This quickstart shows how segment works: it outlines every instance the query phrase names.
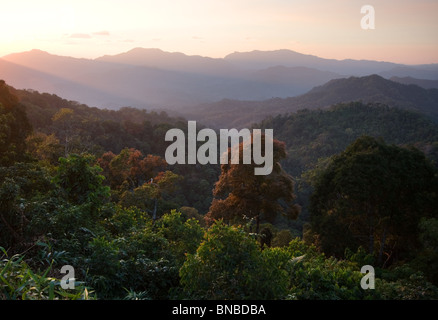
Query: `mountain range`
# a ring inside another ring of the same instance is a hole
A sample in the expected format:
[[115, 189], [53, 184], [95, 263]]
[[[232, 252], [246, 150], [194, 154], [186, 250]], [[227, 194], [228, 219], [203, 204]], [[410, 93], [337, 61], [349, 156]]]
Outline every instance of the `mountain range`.
[[378, 103], [393, 107], [409, 110], [426, 115], [433, 119], [438, 121], [438, 89], [425, 89], [413, 84], [404, 84], [386, 79], [378, 75], [372, 75], [361, 77], [351, 77], [340, 79], [334, 79], [321, 86], [317, 86], [305, 94], [287, 98], [276, 98], [259, 101], [248, 101], [225, 99], [218, 102], [200, 105], [185, 109], [184, 116], [215, 128], [237, 127], [238, 128], [247, 127], [270, 116], [295, 112], [304, 109], [325, 109], [335, 104], [356, 101], [361, 101], [365, 103]]
[[222, 58], [213, 58], [191, 55], [175, 52], [166, 52], [159, 49], [136, 48], [127, 52], [115, 55], [107, 55], [94, 59], [84, 59], [55, 55], [39, 50], [10, 54], [0, 59], [0, 78], [17, 89], [29, 89], [56, 94], [70, 100], [75, 100], [95, 107], [115, 109], [124, 106], [148, 109], [167, 109], [186, 113], [218, 102], [223, 104], [224, 99], [243, 101], [273, 101], [301, 96], [314, 90], [332, 80], [369, 76], [375, 73], [386, 79], [393, 77], [414, 78], [432, 85], [438, 78], [438, 64], [410, 66], [386, 62], [359, 60], [342, 60], [326, 59], [289, 50], [240, 52], [233, 53]]

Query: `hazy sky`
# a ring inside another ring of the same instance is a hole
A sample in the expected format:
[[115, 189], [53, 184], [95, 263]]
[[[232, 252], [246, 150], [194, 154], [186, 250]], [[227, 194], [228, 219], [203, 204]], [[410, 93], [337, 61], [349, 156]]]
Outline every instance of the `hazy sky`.
[[[369, 59], [413, 64], [424, 63], [438, 63], [438, 0], [241, 0], [66, 0], [15, 0], [1, 0], [0, 21], [0, 56], [15, 52], [39, 49], [55, 54], [89, 58], [95, 58], [105, 54], [115, 54], [127, 51], [135, 47], [158, 48], [167, 51], [214, 57], [222, 57], [235, 51], [290, 49], [303, 53], [338, 59]], [[360, 24], [363, 14], [359, 11], [363, 5], [372, 5], [375, 10], [375, 30], [363, 30]]]

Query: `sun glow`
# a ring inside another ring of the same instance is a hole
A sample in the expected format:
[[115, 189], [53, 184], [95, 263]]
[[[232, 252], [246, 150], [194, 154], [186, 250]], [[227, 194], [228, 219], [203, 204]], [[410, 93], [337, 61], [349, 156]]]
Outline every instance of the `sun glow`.
[[393, 0], [375, 4], [376, 16], [376, 30], [363, 31], [360, 27], [362, 1], [356, 0], [325, 1], [321, 0], [297, 1], [272, 0], [206, 1], [193, 0], [181, 1], [143, 1], [125, 0], [61, 1], [48, 0], [38, 1], [23, 0], [3, 2], [0, 14], [0, 56], [15, 52], [30, 50], [36, 48], [56, 54], [93, 58], [106, 54], [115, 54], [137, 47], [154, 47], [169, 51], [176, 51], [213, 57], [221, 57], [235, 51], [290, 49], [327, 58], [346, 59], [344, 58], [382, 60], [407, 63], [425, 63], [438, 62], [438, 20], [436, 16], [438, 2], [427, 0], [402, 2]]

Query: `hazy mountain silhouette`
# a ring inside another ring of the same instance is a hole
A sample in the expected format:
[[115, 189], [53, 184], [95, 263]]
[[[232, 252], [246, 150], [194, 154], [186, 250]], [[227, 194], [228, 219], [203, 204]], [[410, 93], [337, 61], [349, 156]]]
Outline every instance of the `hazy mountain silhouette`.
[[136, 48], [127, 52], [112, 56], [108, 55], [93, 59], [81, 59], [56, 55], [39, 50], [35, 50], [7, 55], [2, 60], [3, 66], [0, 70], [0, 77], [17, 88], [30, 88], [43, 92], [53, 93], [93, 106], [109, 108], [117, 108], [121, 106], [129, 106], [141, 108], [164, 108], [181, 111], [186, 107], [229, 99], [238, 100], [265, 100], [276, 97], [285, 98], [301, 95], [316, 86], [320, 86], [330, 80], [361, 74], [377, 73], [392, 76], [392, 72], [410, 77], [410, 72], [425, 74], [421, 79], [438, 78], [438, 66], [432, 65], [410, 67], [387, 62], [325, 59], [288, 50], [281, 50], [265, 52], [261, 51], [231, 54], [222, 59], [197, 56], [191, 56], [176, 52], [167, 52], [157, 49]]
[[409, 77], [395, 77], [395, 76], [390, 78], [390, 80], [401, 83], [406, 84], [414, 84], [426, 89], [438, 88], [438, 80], [434, 80], [420, 79]]
[[434, 80], [438, 80], [438, 64], [426, 64], [428, 65], [406, 66], [400, 65], [391, 69], [377, 73], [385, 78], [398, 77], [410, 77], [419, 79]]
[[16, 88], [37, 90], [42, 92], [55, 93], [67, 99], [80, 102], [85, 101], [89, 104], [102, 106], [111, 104], [115, 104], [123, 105], [131, 103], [135, 103], [135, 99], [123, 98], [118, 96], [109, 91], [101, 90], [92, 87], [92, 86], [47, 73], [0, 59], [0, 79], [7, 81], [7, 83]]
[[185, 116], [211, 126], [228, 128], [233, 127], [246, 127], [271, 115], [295, 112], [301, 109], [308, 109], [327, 108], [334, 104], [355, 101], [382, 103], [392, 107], [397, 107], [414, 111], [430, 116], [438, 121], [438, 89], [425, 89], [415, 85], [407, 85], [385, 79], [377, 75], [361, 77], [353, 77], [331, 80], [326, 84], [314, 88], [307, 93], [299, 96], [282, 99], [278, 98], [261, 101], [239, 101], [227, 99], [214, 103], [197, 106], [185, 111]]
[[251, 52], [236, 52], [226, 56], [225, 60], [235, 65], [243, 68], [254, 69], [266, 68], [275, 65], [280, 65], [288, 67], [295, 67], [299, 66], [304, 67], [315, 68], [323, 71], [327, 71], [350, 75], [368, 75], [390, 69], [395, 68], [397, 64], [386, 62], [382, 62], [362, 60], [346, 60], [326, 59], [311, 55], [302, 54], [294, 51], [288, 50], [262, 51], [255, 50]]
[[225, 60], [199, 56], [191, 56], [177, 52], [166, 52], [156, 48], [135, 48], [127, 52], [115, 55], [105, 55], [94, 60], [96, 61], [100, 61], [156, 68], [167, 70], [214, 75], [237, 76], [241, 76], [240, 70]]
[[[37, 50], [8, 55], [2, 58], [19, 66], [26, 67], [44, 74], [43, 80], [40, 84], [37, 76], [33, 77], [31, 82], [27, 76], [20, 76], [21, 72], [17, 71], [11, 82], [13, 71], [3, 75], [6, 81], [10, 82], [17, 88], [35, 88], [39, 91], [45, 91], [66, 96], [64, 91], [58, 91], [58, 86], [66, 87], [68, 82], [83, 86], [82, 91], [75, 89], [76, 99], [93, 106], [106, 107], [117, 107], [127, 105], [142, 108], [174, 108], [202, 103], [218, 101], [224, 98], [261, 100], [277, 96], [282, 97], [293, 96], [307, 91], [316, 85], [322, 84], [334, 77], [341, 77], [337, 74], [324, 72], [309, 68], [295, 69], [277, 68], [255, 71], [242, 70], [221, 59], [215, 59], [197, 56], [189, 56], [179, 53], [170, 53], [155, 49], [145, 49], [137, 48], [126, 53], [114, 56], [106, 56], [93, 60], [60, 56]], [[51, 81], [44, 80], [46, 75], [52, 76]], [[90, 95], [101, 99], [89, 99]]]
[[377, 74], [387, 78], [394, 76], [404, 77], [409, 76], [424, 79], [429, 79], [438, 80], [438, 64], [420, 65], [410, 66], [389, 62], [366, 60], [359, 60], [347, 59], [341, 60], [321, 58], [313, 55], [302, 54], [291, 50], [282, 49], [284, 50], [264, 51], [255, 50], [250, 52], [236, 52], [228, 55], [223, 59], [239, 67], [256, 70], [254, 69], [266, 68], [277, 65], [281, 65], [287, 67], [305, 67], [314, 68], [323, 71], [328, 71], [351, 76], [363, 76]]

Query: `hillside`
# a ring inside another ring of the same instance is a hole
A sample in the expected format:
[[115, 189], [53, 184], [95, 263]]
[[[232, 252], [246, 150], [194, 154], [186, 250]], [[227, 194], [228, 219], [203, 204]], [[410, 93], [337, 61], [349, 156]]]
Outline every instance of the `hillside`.
[[[22, 141], [25, 137], [19, 135], [23, 146], [27, 147], [29, 155], [45, 162], [57, 163], [59, 158], [69, 153], [89, 153], [98, 158], [105, 155], [110, 156], [121, 154], [125, 155], [129, 152], [136, 156], [141, 155], [145, 156], [151, 155], [163, 158], [169, 142], [165, 142], [165, 133], [172, 128], [179, 128], [187, 131], [187, 122], [184, 118], [171, 117], [165, 112], [149, 111], [127, 107], [116, 110], [101, 109], [93, 107], [46, 93], [40, 93], [34, 90], [19, 90], [0, 82], [4, 88], [0, 93], [0, 104], [9, 105], [8, 101], [12, 99], [20, 106], [20, 110], [25, 113], [32, 128], [32, 132], [26, 131], [28, 135], [26, 142]], [[181, 206], [193, 207], [201, 213], [206, 213], [211, 202], [212, 190], [220, 169], [217, 165], [207, 165], [200, 168], [195, 166], [173, 165], [166, 168], [185, 178], [176, 185], [179, 191], [177, 199]], [[9, 146], [11, 141], [5, 144], [2, 139], [3, 135], [0, 135], [0, 149]], [[0, 111], [0, 125], [4, 120]], [[20, 128], [24, 125], [24, 121], [19, 121]], [[198, 123], [198, 128], [202, 129], [202, 124]]]
[[315, 165], [318, 159], [328, 157], [341, 151], [349, 144], [360, 136], [365, 135], [382, 138], [389, 144], [404, 145], [415, 145], [428, 154], [438, 162], [438, 124], [427, 117], [418, 113], [377, 103], [366, 104], [359, 102], [351, 102], [353, 103], [337, 104], [323, 110], [303, 110], [286, 115], [279, 115], [268, 118], [253, 126], [259, 128], [274, 128], [275, 138], [287, 142], [288, 152], [288, 157], [285, 163], [287, 169], [296, 176]]
[[350, 144], [358, 138], [364, 135], [382, 139], [387, 143], [402, 146], [414, 146], [424, 152], [438, 167], [438, 124], [423, 115], [410, 111], [397, 108], [393, 108], [380, 104], [367, 104], [357, 102], [335, 105], [323, 110], [303, 110], [287, 115], [281, 115], [270, 117], [253, 126], [257, 128], [273, 129], [275, 138], [281, 141], [285, 141], [288, 155], [282, 164], [285, 170], [294, 177], [297, 184], [298, 203], [302, 206], [302, 212], [300, 216], [300, 221], [308, 221], [308, 200], [312, 191], [305, 177], [307, 171], [312, 170], [320, 166], [324, 167], [324, 160], [342, 151]]
[[53, 94], [43, 93], [33, 90], [19, 90], [9, 86], [9, 90], [25, 108], [28, 119], [35, 132], [41, 132], [45, 134], [60, 134], [60, 129], [53, 119], [54, 115], [65, 108], [73, 110], [70, 126], [74, 129], [72, 135], [80, 138], [82, 144], [86, 144], [89, 150], [120, 152], [124, 147], [136, 148], [146, 153], [163, 153], [163, 146], [159, 143], [153, 143], [157, 140], [164, 140], [163, 131], [156, 128], [175, 126], [184, 120], [181, 118], [171, 117], [165, 112], [148, 111], [144, 109], [137, 109], [129, 107], [125, 107], [118, 110], [101, 109], [65, 99]]
[[346, 79], [335, 79], [321, 86], [314, 88], [307, 93], [299, 96], [284, 99], [276, 98], [263, 101], [246, 101], [224, 100], [216, 103], [200, 105], [186, 110], [186, 117], [201, 121], [207, 125], [217, 127], [246, 127], [267, 117], [284, 113], [295, 112], [301, 109], [311, 109], [326, 108], [334, 104], [353, 101], [378, 102], [394, 107], [416, 111], [438, 120], [438, 89], [424, 89], [415, 85], [407, 85], [385, 79], [377, 75], [362, 77], [350, 77]]
[[395, 76], [390, 78], [390, 80], [401, 83], [406, 84], [414, 84], [426, 89], [430, 89], [434, 88], [438, 89], [438, 80], [416, 79], [418, 78], [408, 77], [397, 77]]
[[[237, 227], [231, 220], [215, 222], [208, 229], [203, 215], [210, 212], [214, 202], [212, 190], [223, 173], [218, 165], [181, 165], [167, 166], [162, 156], [165, 148], [164, 135], [169, 128], [184, 128], [187, 124], [184, 119], [173, 118], [164, 113], [127, 108], [118, 111], [93, 108], [54, 95], [28, 90], [17, 90], [0, 81], [0, 156], [0, 202], [1, 206], [0, 241], [8, 246], [8, 252], [26, 253], [26, 260], [33, 264], [19, 266], [22, 273], [15, 272], [18, 267], [4, 258], [3, 274], [21, 284], [26, 275], [32, 275], [31, 286], [41, 272], [38, 266], [44, 266], [46, 276], [53, 264], [51, 248], [57, 253], [57, 259], [74, 259], [70, 263], [85, 276], [84, 281], [102, 299], [130, 297], [140, 295], [149, 299], [181, 299], [181, 285], [190, 282], [178, 281], [180, 275], [198, 279], [200, 268], [189, 263], [196, 253], [207, 253], [205, 273], [210, 275], [212, 265], [223, 260], [215, 252], [224, 248], [239, 251], [237, 255], [231, 252], [225, 262], [241, 257], [251, 257], [248, 270], [254, 270], [253, 266], [266, 260], [266, 274], [273, 270], [281, 270], [265, 282], [275, 284], [279, 275], [286, 285], [296, 276], [296, 271], [281, 268], [294, 259], [303, 259], [303, 255], [313, 257], [305, 266], [310, 277], [317, 279], [317, 283], [306, 278], [293, 281], [309, 291], [308, 283], [320, 289], [319, 281], [336, 284], [340, 281], [329, 273], [321, 273], [345, 264], [340, 270], [350, 278], [341, 281], [351, 284], [348, 294], [360, 294], [356, 299], [364, 299], [363, 290], [356, 290], [360, 275], [358, 267], [370, 259], [362, 249], [343, 250], [352, 243], [335, 229], [334, 242], [342, 241], [341, 261], [322, 254], [312, 241], [316, 228], [309, 229], [309, 197], [316, 193], [307, 181], [328, 167], [326, 158], [350, 149], [361, 141], [372, 139], [363, 135], [384, 139], [387, 144], [377, 140], [384, 150], [397, 150], [396, 156], [386, 163], [400, 171], [394, 178], [391, 186], [404, 190], [409, 186], [409, 196], [419, 192], [425, 198], [407, 197], [403, 200], [413, 206], [402, 212], [418, 214], [418, 220], [435, 210], [436, 170], [418, 151], [388, 145], [414, 146], [425, 152], [428, 157], [438, 163], [438, 125], [419, 113], [378, 104], [349, 103], [318, 110], [305, 110], [266, 119], [256, 127], [274, 129], [275, 138], [285, 142], [287, 158], [282, 161], [282, 176], [294, 186], [294, 203], [302, 207], [297, 220], [290, 220], [279, 214], [271, 220], [261, 216], [261, 234], [271, 234], [272, 242], [268, 244], [262, 241], [265, 237], [255, 238], [252, 223], [244, 220], [243, 227]], [[407, 296], [418, 286], [432, 288], [420, 297], [438, 297], [438, 291], [431, 284], [438, 280], [432, 263], [423, 263], [421, 259], [430, 247], [417, 246], [413, 257], [406, 262], [400, 258], [394, 262], [412, 270], [422, 270], [427, 277], [416, 278]], [[387, 279], [384, 298], [398, 297], [399, 284], [406, 277], [389, 268], [381, 272]], [[360, 175], [375, 174], [381, 163], [373, 163]], [[433, 234], [420, 230], [409, 233], [417, 238]], [[436, 226], [436, 219], [421, 220], [422, 229], [426, 225]], [[26, 112], [34, 128], [32, 133], [26, 124]], [[429, 169], [417, 175], [419, 162]], [[256, 271], [253, 283], [259, 285], [260, 272]], [[411, 165], [406, 165], [398, 160], [400, 153]], [[330, 233], [323, 232], [325, 243], [330, 243]], [[204, 250], [212, 241], [221, 242], [210, 249]], [[338, 296], [341, 300], [347, 291], [344, 285]], [[317, 298], [334, 298], [330, 290], [326, 295]], [[274, 176], [272, 187], [277, 188], [278, 179]], [[139, 286], [138, 274], [145, 276]], [[276, 294], [275, 298], [284, 299], [285, 294]], [[298, 250], [292, 256], [287, 250]], [[214, 277], [221, 277], [225, 273], [221, 271]], [[58, 260], [57, 265], [63, 265], [65, 260]], [[358, 276], [351, 280], [353, 270]], [[243, 220], [237, 214], [233, 219]], [[324, 230], [332, 230], [330, 224]], [[399, 291], [404, 294], [405, 285]]]
[[[387, 106], [381, 103], [346, 103], [315, 110], [311, 108], [280, 114], [274, 110], [280, 110], [282, 99], [274, 99], [278, 109], [269, 109], [271, 115], [253, 127], [274, 129], [275, 138], [285, 142], [287, 147], [288, 156], [284, 163], [284, 169], [298, 179], [306, 171], [315, 167], [318, 159], [328, 157], [341, 151], [350, 143], [362, 135], [381, 137], [388, 143], [400, 145], [412, 144], [417, 146], [438, 163], [438, 124], [419, 112]], [[63, 129], [52, 118], [64, 107], [74, 111], [71, 119], [72, 147], [99, 154], [110, 151], [116, 154], [126, 147], [137, 149], [145, 154], [151, 153], [163, 156], [165, 150], [164, 135], [167, 129], [174, 127], [186, 128], [186, 119], [179, 117], [171, 117], [167, 113], [127, 108], [123, 108], [118, 111], [94, 108], [50, 94], [29, 90], [18, 90], [9, 86], [9, 90], [25, 108], [27, 116], [35, 132], [47, 135], [54, 134], [62, 143]], [[347, 91], [351, 99], [365, 92], [372, 97], [379, 97], [376, 87], [393, 93], [385, 99], [390, 102], [389, 97], [397, 98], [403, 93], [393, 90], [399, 86], [419, 92], [418, 101], [426, 100], [420, 98], [430, 91], [414, 86], [407, 86], [394, 83], [376, 76], [361, 78], [351, 78], [347, 81], [343, 80], [333, 81], [310, 92], [307, 97], [301, 97], [302, 101], [314, 100], [314, 105], [321, 105], [335, 94], [341, 95], [342, 91]], [[245, 101], [223, 101], [225, 106], [243, 109], [248, 108]], [[205, 190], [199, 190], [197, 194], [205, 194], [207, 199], [216, 177], [210, 175], [209, 180], [210, 187]], [[354, 85], [360, 83], [369, 84], [360, 90], [354, 91], [347, 84]], [[306, 211], [306, 193], [300, 193], [301, 203]], [[208, 203], [195, 205], [202, 212], [208, 209]], [[220, 114], [232, 116], [235, 112], [224, 109]], [[190, 199], [192, 204], [196, 202], [197, 196], [191, 194]], [[187, 173], [198, 169], [190, 167], [183, 170]], [[255, 114], [248, 112], [246, 120]], [[198, 122], [198, 127], [202, 126], [203, 122]]]

